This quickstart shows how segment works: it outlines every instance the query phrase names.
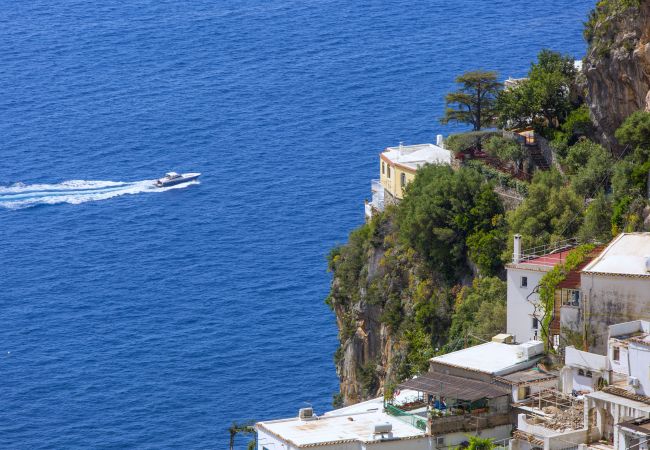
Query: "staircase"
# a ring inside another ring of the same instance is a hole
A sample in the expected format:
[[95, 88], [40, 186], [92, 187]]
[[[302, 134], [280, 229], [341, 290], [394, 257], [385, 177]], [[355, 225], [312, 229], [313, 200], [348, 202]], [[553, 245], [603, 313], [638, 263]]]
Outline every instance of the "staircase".
[[526, 143], [525, 146], [532, 162], [538, 169], [543, 170], [548, 170], [550, 167], [540, 148], [538, 142], [532, 143]]

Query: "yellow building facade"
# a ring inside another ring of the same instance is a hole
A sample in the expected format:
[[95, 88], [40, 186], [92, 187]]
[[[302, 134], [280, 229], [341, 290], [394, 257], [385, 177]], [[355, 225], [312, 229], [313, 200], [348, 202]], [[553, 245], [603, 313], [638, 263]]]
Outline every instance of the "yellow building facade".
[[390, 147], [380, 154], [380, 181], [389, 199], [398, 201], [403, 199], [406, 187], [415, 177], [417, 170], [426, 164], [451, 164], [451, 152], [433, 144], [421, 144], [408, 146]]

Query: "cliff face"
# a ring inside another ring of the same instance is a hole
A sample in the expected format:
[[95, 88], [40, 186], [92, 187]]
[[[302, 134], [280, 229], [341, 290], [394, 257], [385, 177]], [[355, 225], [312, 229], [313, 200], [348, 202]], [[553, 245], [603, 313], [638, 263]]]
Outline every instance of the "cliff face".
[[[357, 302], [351, 302], [339, 295], [342, 279], [335, 278], [332, 287], [332, 304], [336, 317], [341, 339], [341, 346], [338, 351], [336, 365], [340, 383], [340, 393], [344, 404], [351, 404], [376, 395], [383, 391], [385, 380], [394, 373], [396, 356], [402, 354], [403, 350], [399, 348], [399, 344], [394, 333], [386, 323], [382, 323], [383, 306], [379, 304], [371, 304], [367, 297], [367, 289], [362, 289], [362, 296]], [[367, 286], [375, 279], [383, 275], [380, 265], [385, 249], [372, 247], [368, 250], [367, 261], [367, 273], [361, 282]]]
[[[350, 404], [381, 395], [388, 384], [428, 368], [428, 358], [434, 355], [430, 345], [432, 335], [418, 331], [417, 321], [419, 316], [437, 317], [443, 331], [449, 327], [453, 296], [440, 287], [444, 283], [436, 281], [440, 276], [426, 268], [413, 251], [398, 245], [390, 216], [382, 218], [353, 232], [347, 244], [334, 250], [330, 256], [330, 268], [334, 274], [331, 290], [327, 301], [335, 313], [339, 331], [340, 346], [335, 355], [335, 362], [340, 381], [340, 394], [338, 405]], [[436, 336], [434, 332], [433, 340], [444, 343], [444, 336]]]
[[606, 0], [600, 2], [587, 23], [585, 33], [589, 44], [589, 48], [584, 67], [584, 72], [586, 77], [587, 97], [592, 116], [599, 131], [599, 141], [616, 151], [622, 151], [613, 134], [627, 116], [640, 109], [650, 111], [650, 3], [646, 0]]

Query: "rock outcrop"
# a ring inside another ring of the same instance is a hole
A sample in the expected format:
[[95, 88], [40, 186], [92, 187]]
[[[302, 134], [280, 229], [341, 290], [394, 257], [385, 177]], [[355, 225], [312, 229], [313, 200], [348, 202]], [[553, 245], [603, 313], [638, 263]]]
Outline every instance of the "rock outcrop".
[[598, 138], [602, 143], [616, 152], [623, 150], [614, 137], [615, 131], [630, 114], [638, 110], [650, 110], [650, 0], [606, 0], [600, 2], [586, 25], [585, 35], [589, 43], [589, 48], [583, 69], [586, 77], [587, 97], [592, 116], [599, 133]]
[[[441, 283], [434, 281], [440, 276], [426, 268], [413, 251], [398, 244], [391, 219], [387, 217], [378, 222], [363, 227], [353, 232], [348, 243], [334, 250], [330, 256], [330, 268], [334, 275], [329, 296], [327, 302], [334, 311], [338, 325], [340, 346], [335, 355], [335, 363], [340, 382], [340, 393], [335, 403], [348, 405], [381, 395], [388, 384], [409, 376], [426, 368], [433, 351], [430, 347], [431, 337], [427, 336], [420, 346], [413, 326], [418, 305], [430, 304], [432, 298], [436, 298]], [[448, 329], [452, 304], [442, 299], [435, 313], [439, 317], [442, 330]], [[441, 337], [440, 346], [444, 343]]]

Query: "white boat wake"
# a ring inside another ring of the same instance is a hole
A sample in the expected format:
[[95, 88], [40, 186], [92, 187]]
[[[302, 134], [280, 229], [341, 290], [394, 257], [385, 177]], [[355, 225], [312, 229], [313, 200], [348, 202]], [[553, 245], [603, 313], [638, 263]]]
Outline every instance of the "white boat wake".
[[34, 184], [30, 185], [19, 183], [10, 186], [0, 187], [0, 206], [9, 209], [19, 209], [31, 207], [43, 204], [57, 204], [62, 203], [79, 204], [91, 201], [98, 201], [124, 195], [131, 195], [143, 193], [150, 193], [163, 192], [173, 189], [182, 189], [200, 182], [194, 181], [167, 187], [160, 188], [154, 186], [155, 180], [145, 180], [134, 182], [95, 181], [79, 180], [70, 180], [55, 184]]

